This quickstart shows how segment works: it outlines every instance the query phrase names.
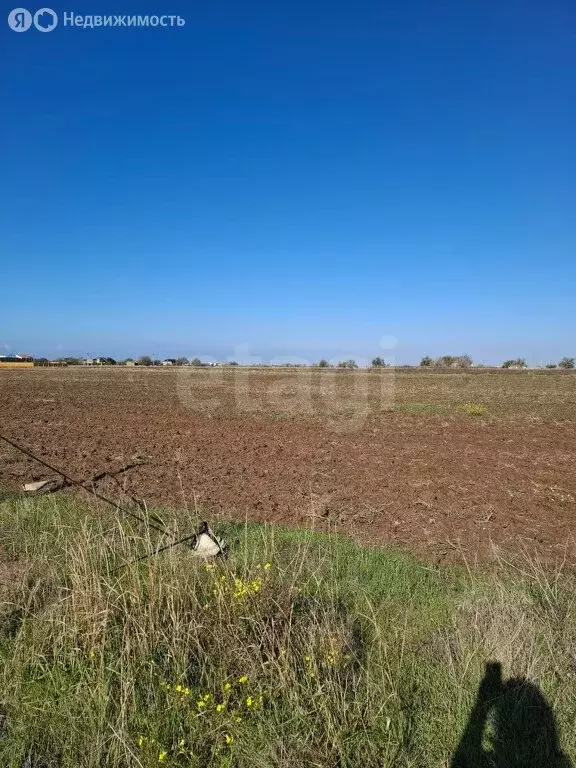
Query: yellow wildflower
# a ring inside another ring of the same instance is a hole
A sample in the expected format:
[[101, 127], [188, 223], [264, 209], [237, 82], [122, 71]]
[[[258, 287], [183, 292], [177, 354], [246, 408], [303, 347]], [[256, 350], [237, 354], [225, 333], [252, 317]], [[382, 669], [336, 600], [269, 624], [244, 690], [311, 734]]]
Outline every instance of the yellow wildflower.
[[248, 678], [246, 675], [243, 675], [237, 679], [240, 684], [244, 684], [248, 682]]
[[162, 750], [159, 754], [158, 758], [158, 762], [163, 762], [167, 756], [168, 754], [169, 753], [165, 750]]
[[253, 700], [251, 696], [248, 696], [246, 699], [246, 705], [247, 707], [251, 707], [253, 704]]
[[229, 745], [233, 743], [234, 739], [232, 735], [228, 734], [226, 734], [225, 737], [226, 744]]
[[264, 564], [264, 569], [269, 570], [271, 568], [271, 564], [272, 563], [268, 562]]
[[218, 705], [217, 703], [216, 710], [217, 712], [221, 712], [225, 709], [226, 705], [223, 703], [219, 703]]
[[228, 682], [224, 685], [223, 689], [225, 692], [229, 692], [231, 689], [231, 684]]

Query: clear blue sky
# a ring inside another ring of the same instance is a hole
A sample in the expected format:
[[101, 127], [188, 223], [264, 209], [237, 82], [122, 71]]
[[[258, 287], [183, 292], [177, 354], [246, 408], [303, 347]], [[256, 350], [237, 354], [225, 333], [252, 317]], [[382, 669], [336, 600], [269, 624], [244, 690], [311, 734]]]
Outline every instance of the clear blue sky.
[[188, 23], [181, 29], [57, 29], [50, 33], [14, 33], [2, 21], [2, 118], [0, 348], [37, 354], [195, 354], [228, 357], [244, 344], [252, 355], [357, 356], [379, 354], [382, 335], [397, 337], [397, 359], [415, 363], [421, 355], [466, 352], [487, 362], [521, 354], [533, 362], [576, 353], [576, 7], [572, 0], [505, 2], [405, 0], [390, 2], [212, 2], [165, 5], [129, 0], [118, 5], [53, 5], [57, 13], [181, 13]]

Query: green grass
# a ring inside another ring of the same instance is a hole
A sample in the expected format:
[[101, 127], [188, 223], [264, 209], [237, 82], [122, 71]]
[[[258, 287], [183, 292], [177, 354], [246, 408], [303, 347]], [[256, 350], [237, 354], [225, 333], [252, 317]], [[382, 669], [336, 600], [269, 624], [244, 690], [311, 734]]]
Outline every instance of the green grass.
[[[229, 561], [201, 565], [184, 546], [112, 574], [110, 569], [155, 545], [151, 533], [118, 521], [107, 511], [84, 507], [64, 497], [0, 501], [0, 537], [3, 560], [14, 559], [14, 584], [4, 590], [0, 622], [0, 764], [5, 768], [27, 766], [67, 768], [145, 766], [295, 766], [392, 766], [419, 768], [449, 765], [474, 703], [486, 660], [501, 661], [505, 675], [525, 676], [538, 683], [556, 714], [563, 749], [576, 758], [575, 629], [574, 578], [560, 568], [550, 573], [531, 560], [478, 573], [458, 568], [434, 568], [398, 552], [363, 548], [342, 537], [262, 526], [221, 523], [216, 528], [232, 543]], [[197, 521], [184, 513], [164, 514], [175, 535], [189, 530]], [[486, 765], [472, 758], [468, 767]]]

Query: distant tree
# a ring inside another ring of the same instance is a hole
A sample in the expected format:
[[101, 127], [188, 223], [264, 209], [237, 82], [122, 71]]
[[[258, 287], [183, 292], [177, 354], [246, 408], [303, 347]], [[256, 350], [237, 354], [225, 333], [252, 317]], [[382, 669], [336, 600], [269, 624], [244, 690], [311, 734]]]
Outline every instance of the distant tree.
[[325, 359], [321, 359], [318, 364], [318, 367], [322, 368], [326, 368], [330, 367], [330, 363]]
[[144, 356], [141, 356], [137, 359], [136, 364], [142, 366], [149, 366], [153, 365], [153, 361], [151, 357], [147, 355], [142, 355]]
[[190, 361], [190, 364], [193, 366], [198, 367], [202, 366], [202, 362], [197, 356]]
[[180, 357], [176, 359], [176, 363], [175, 364], [179, 366], [188, 365], [189, 361], [188, 362], [188, 358], [184, 357]]
[[437, 359], [434, 363], [436, 367], [453, 367], [457, 358], [452, 355], [444, 355]]
[[38, 357], [40, 358], [35, 358], [35, 363], [40, 364], [48, 364], [49, 361], [48, 358], [44, 357]]
[[339, 368], [350, 369], [354, 369], [359, 367], [354, 359], [346, 359], [348, 360], [341, 361], [337, 364]]
[[387, 365], [386, 361], [382, 358], [378, 356], [374, 358], [371, 362], [371, 366], [375, 368], [384, 367], [388, 366]]
[[527, 366], [525, 359], [519, 358], [515, 359], [512, 359], [504, 361], [501, 368], [526, 368]]
[[420, 367], [430, 367], [434, 365], [434, 360], [429, 356], [425, 356], [421, 359], [420, 363]]
[[549, 363], [544, 366], [548, 369], [555, 369], [558, 367], [556, 363]]
[[467, 368], [472, 366], [473, 364], [472, 358], [466, 354], [461, 355], [444, 355], [433, 362], [434, 366], [445, 368]]
[[574, 369], [575, 367], [575, 359], [573, 358], [564, 357], [558, 364], [559, 367], [565, 369]]
[[101, 365], [115, 365], [117, 364], [115, 359], [111, 357], [100, 357], [99, 360]]
[[229, 364], [231, 366], [237, 366], [240, 364], [236, 361], [230, 361]]
[[473, 363], [471, 356], [467, 354], [463, 354], [456, 357], [455, 363], [454, 363], [456, 367], [463, 368], [467, 368], [472, 367]]

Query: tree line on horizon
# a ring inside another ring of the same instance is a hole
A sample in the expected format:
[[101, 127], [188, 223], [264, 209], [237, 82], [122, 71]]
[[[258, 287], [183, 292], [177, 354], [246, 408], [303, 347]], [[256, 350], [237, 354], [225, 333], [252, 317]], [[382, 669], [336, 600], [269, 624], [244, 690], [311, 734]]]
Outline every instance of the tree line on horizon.
[[[420, 367], [453, 368], [490, 367], [483, 364], [475, 364], [469, 355], [466, 354], [462, 355], [445, 355], [435, 359], [429, 356], [424, 356], [421, 360]], [[563, 369], [574, 369], [576, 364], [576, 359], [565, 356], [557, 363], [549, 363], [544, 366], [548, 369], [560, 368]], [[524, 369], [528, 367], [525, 358], [506, 359], [500, 367], [506, 369]]]
[[[425, 355], [421, 360], [418, 367], [425, 368], [449, 368], [456, 369], [493, 367], [482, 364], [475, 364], [469, 354], [460, 355], [445, 355], [435, 358]], [[135, 359], [131, 358], [117, 360], [111, 357], [102, 357], [96, 358], [98, 365], [121, 365], [132, 364], [145, 367], [162, 366], [164, 361], [147, 355], [143, 355]], [[328, 359], [321, 359], [315, 367], [324, 368], [330, 368], [354, 370], [360, 367], [355, 359], [345, 359], [333, 364]], [[204, 367], [209, 365], [197, 357], [193, 358], [180, 357], [167, 359], [173, 366], [183, 366]], [[544, 368], [570, 370], [576, 368], [576, 358], [564, 356], [559, 362], [546, 364]], [[504, 361], [499, 367], [506, 369], [524, 369], [528, 367], [525, 358], [517, 358]], [[75, 357], [61, 357], [52, 362], [69, 365], [84, 365], [84, 359]], [[373, 358], [369, 367], [374, 368], [394, 367], [380, 356]], [[50, 363], [47, 357], [35, 358], [35, 362], [41, 365]], [[236, 367], [240, 364], [236, 361], [231, 361], [223, 364]], [[304, 363], [293, 363], [289, 367], [305, 367]]]

